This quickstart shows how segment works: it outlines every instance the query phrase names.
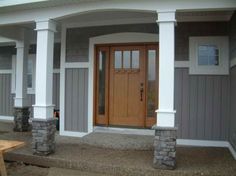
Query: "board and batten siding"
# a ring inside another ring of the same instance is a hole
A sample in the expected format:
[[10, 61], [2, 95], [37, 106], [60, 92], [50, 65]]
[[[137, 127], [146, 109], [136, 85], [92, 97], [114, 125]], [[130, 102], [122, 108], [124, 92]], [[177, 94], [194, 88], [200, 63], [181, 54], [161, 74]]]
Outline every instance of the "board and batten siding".
[[0, 116], [12, 116], [13, 114], [13, 103], [14, 103], [13, 99], [13, 95], [11, 93], [11, 74], [0, 74]]
[[176, 68], [175, 71], [175, 99], [176, 119], [176, 124], [178, 127], [178, 138], [185, 139], [212, 140], [228, 140], [229, 119], [230, 105], [230, 80], [229, 76], [194, 75], [189, 75], [189, 72], [187, 68]]
[[[230, 76], [231, 94], [231, 98], [230, 102], [231, 107], [230, 114], [230, 124], [229, 137], [229, 141], [236, 151], [236, 66], [235, 66], [231, 68], [230, 72]], [[230, 21], [229, 39], [230, 43], [230, 56], [231, 60], [236, 59], [236, 11], [235, 11]]]
[[86, 68], [67, 68], [65, 72], [65, 131], [83, 132], [87, 132], [88, 130], [88, 69]]
[[[13, 116], [14, 100], [15, 94], [11, 94], [11, 74], [0, 74], [0, 116]], [[53, 76], [53, 104], [55, 105], [55, 109], [59, 109], [59, 105], [60, 87], [60, 74], [58, 73], [54, 73]], [[30, 117], [33, 117], [33, 110], [32, 106], [35, 102], [35, 94], [27, 94], [28, 101], [30, 108]]]
[[229, 140], [231, 144], [234, 148], [236, 151], [236, 66], [234, 66], [231, 70], [231, 74], [230, 78], [231, 84], [231, 109], [230, 114], [231, 112], [230, 119], [230, 131]]

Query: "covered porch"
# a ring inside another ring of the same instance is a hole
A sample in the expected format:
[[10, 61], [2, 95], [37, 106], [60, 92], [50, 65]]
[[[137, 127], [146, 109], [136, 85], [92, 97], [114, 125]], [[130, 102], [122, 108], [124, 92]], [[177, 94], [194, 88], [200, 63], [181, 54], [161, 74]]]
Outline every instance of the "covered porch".
[[[234, 71], [235, 65], [235, 10], [232, 6], [233, 2], [209, 4], [196, 4], [190, 7], [187, 3], [183, 3], [181, 7], [175, 4], [167, 9], [163, 1], [159, 1], [154, 9], [151, 1], [146, 5], [142, 2], [135, 4], [113, 4], [98, 6], [94, 3], [83, 3], [84, 10], [78, 5], [57, 6], [52, 9], [46, 6], [41, 10], [20, 11], [17, 18], [6, 11], [0, 18], [2, 41], [2, 46], [16, 46], [16, 50], [10, 53], [12, 66], [2, 72], [3, 90], [7, 92], [2, 94], [3, 104], [9, 104], [2, 109], [4, 117], [13, 116], [13, 108], [14, 112], [15, 131], [29, 131], [29, 116], [32, 122], [33, 146], [33, 154], [48, 155], [55, 152], [55, 119], [52, 114], [54, 110], [60, 110], [60, 128], [59, 132], [60, 136], [79, 137], [90, 136], [98, 127], [109, 130], [111, 127], [123, 130], [128, 127], [132, 133], [152, 133], [154, 140], [154, 148], [159, 151], [154, 152], [154, 166], [159, 165], [166, 156], [170, 159], [163, 167], [175, 168], [176, 146], [176, 137], [179, 145], [227, 147], [235, 157], [235, 120], [234, 103], [236, 99], [233, 90], [235, 83]], [[28, 68], [29, 64], [28, 60], [31, 60], [32, 69]], [[154, 124], [154, 131], [150, 130]]]

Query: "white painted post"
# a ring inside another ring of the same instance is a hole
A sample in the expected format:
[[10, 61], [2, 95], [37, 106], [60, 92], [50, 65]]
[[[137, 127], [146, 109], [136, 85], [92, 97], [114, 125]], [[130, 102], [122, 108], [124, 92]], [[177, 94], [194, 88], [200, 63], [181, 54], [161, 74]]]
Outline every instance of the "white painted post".
[[28, 44], [26, 40], [22, 41], [17, 41], [16, 44], [17, 53], [16, 54], [16, 80], [15, 95], [14, 106], [18, 108], [26, 107], [28, 106], [27, 93], [27, 67], [28, 59], [27, 61], [28, 55]]
[[54, 38], [54, 34], [56, 31], [56, 25], [54, 21], [50, 20], [46, 20], [42, 21], [36, 21], [37, 40], [36, 66], [36, 76], [35, 97], [34, 114], [34, 118], [37, 119], [42, 119], [46, 120], [52, 118], [53, 118], [53, 112], [54, 106], [52, 103], [52, 89], [53, 83], [52, 85], [53, 77], [53, 58]]
[[175, 19], [175, 11], [170, 11], [166, 12], [157, 12], [158, 14], [158, 19], [157, 23], [159, 24], [159, 109], [155, 112], [157, 112], [157, 126], [160, 127], [174, 127], [175, 125], [175, 121], [174, 98], [174, 44], [175, 46], [174, 38]]

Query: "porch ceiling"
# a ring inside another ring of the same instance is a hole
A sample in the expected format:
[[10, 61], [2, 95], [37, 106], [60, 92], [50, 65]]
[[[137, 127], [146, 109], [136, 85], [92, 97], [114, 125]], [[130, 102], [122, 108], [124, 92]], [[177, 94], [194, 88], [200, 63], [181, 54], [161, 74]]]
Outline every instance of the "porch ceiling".
[[[119, 24], [136, 23], [155, 23], [157, 19], [157, 14], [153, 12], [149, 12], [127, 11], [116, 11], [112, 11], [94, 12], [86, 13], [70, 17], [66, 17], [59, 20], [58, 21], [63, 24], [79, 24], [80, 26], [93, 25], [108, 25], [109, 21], [113, 21], [111, 22], [115, 24], [118, 23]], [[234, 12], [233, 10], [228, 10], [224, 11], [204, 11], [182, 12], [177, 12], [176, 15], [177, 22], [192, 22], [213, 21], [229, 21], [231, 17]]]

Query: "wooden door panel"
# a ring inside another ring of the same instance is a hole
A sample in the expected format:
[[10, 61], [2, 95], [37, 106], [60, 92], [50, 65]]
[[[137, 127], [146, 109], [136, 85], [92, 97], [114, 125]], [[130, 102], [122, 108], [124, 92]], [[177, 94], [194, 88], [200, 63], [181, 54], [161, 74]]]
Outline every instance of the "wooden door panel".
[[128, 108], [128, 112], [127, 116], [130, 117], [143, 118], [142, 109], [137, 109], [137, 107], [141, 107], [143, 104], [140, 100], [140, 81], [139, 74], [137, 73], [132, 73], [128, 74], [128, 79], [129, 85], [127, 89], [127, 96], [128, 102], [127, 104]]
[[[124, 47], [113, 47], [109, 50], [111, 51], [110, 56], [110, 99], [109, 124], [114, 125], [118, 125], [135, 126], [144, 127], [145, 107], [145, 93], [143, 90], [143, 99], [141, 102], [140, 95], [140, 85], [145, 83], [144, 51], [144, 47], [138, 46], [128, 46]], [[122, 64], [123, 66], [115, 68], [115, 51], [119, 52], [121, 51], [122, 53], [130, 51], [130, 64], [126, 65], [124, 63], [124, 53], [122, 56]], [[139, 67], [132, 68], [132, 51], [139, 51]]]

